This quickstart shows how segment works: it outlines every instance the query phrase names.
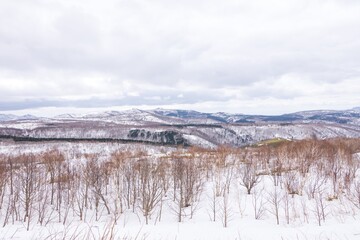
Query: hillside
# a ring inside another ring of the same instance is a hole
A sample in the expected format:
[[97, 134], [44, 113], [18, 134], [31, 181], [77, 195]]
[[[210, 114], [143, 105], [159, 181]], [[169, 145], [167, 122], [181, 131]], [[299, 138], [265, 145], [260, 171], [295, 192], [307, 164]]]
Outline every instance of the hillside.
[[360, 136], [360, 114], [357, 110], [339, 111], [310, 111], [274, 116], [251, 115], [218, 113], [203, 113], [195, 111], [157, 109], [148, 111], [136, 109], [125, 111], [114, 111], [81, 115], [66, 114], [57, 116], [53, 118], [40, 118], [33, 116], [26, 116], [2, 115], [0, 123], [0, 137], [5, 138], [12, 138], [17, 141], [80, 140], [138, 142], [163, 145], [181, 145], [186, 146], [193, 145], [205, 147], [213, 147], [219, 145], [243, 146], [257, 143], [267, 139], [280, 138], [289, 140], [314, 138], [321, 139], [340, 137], [356, 138]]

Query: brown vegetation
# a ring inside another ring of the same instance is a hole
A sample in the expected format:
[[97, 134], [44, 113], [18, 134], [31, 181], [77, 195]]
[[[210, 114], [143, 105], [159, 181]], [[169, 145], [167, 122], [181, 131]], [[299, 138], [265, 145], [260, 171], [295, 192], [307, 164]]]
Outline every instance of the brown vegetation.
[[[268, 203], [268, 211], [274, 215], [278, 225], [280, 221], [281, 208], [284, 210], [287, 223], [291, 222], [291, 196], [304, 195], [315, 203], [313, 210], [319, 225], [326, 219], [326, 202], [344, 196], [352, 202], [356, 207], [360, 208], [360, 183], [356, 174], [359, 168], [359, 162], [355, 153], [360, 152], [360, 141], [356, 139], [335, 139], [331, 140], [308, 140], [293, 142], [284, 142], [275, 146], [266, 146], [238, 149], [221, 147], [216, 150], [196, 149], [179, 149], [171, 154], [159, 156], [150, 156], [140, 149], [134, 152], [124, 151], [114, 152], [109, 159], [100, 161], [97, 154], [85, 155], [82, 162], [70, 163], [65, 154], [56, 149], [40, 154], [29, 154], [17, 156], [0, 156], [0, 208], [3, 226], [19, 221], [25, 222], [28, 230], [31, 224], [45, 225], [53, 221], [67, 224], [70, 213], [81, 221], [87, 221], [89, 211], [94, 212], [96, 222], [104, 216], [112, 216], [115, 222], [124, 211], [141, 212], [147, 225], [154, 217], [160, 222], [165, 198], [178, 222], [195, 215], [205, 183], [212, 183], [211, 204], [209, 213], [211, 221], [216, 221], [218, 212], [225, 228], [228, 226], [231, 214], [229, 203], [230, 186], [235, 185], [244, 190], [246, 194], [252, 194], [255, 219], [263, 218]], [[269, 176], [273, 183], [273, 189], [262, 189], [268, 194], [263, 194], [256, 188], [263, 176]], [[285, 197], [278, 189], [284, 189], [286, 193]]]

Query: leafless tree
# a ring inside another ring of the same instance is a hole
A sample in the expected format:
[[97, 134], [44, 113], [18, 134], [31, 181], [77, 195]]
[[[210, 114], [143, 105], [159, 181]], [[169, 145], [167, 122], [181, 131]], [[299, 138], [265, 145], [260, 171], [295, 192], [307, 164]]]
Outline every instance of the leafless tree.
[[348, 198], [351, 202], [353, 204], [358, 208], [360, 209], [360, 180], [358, 180], [354, 182], [349, 195], [348, 194]]
[[273, 190], [269, 192], [268, 193], [268, 197], [267, 199], [268, 201], [271, 206], [269, 211], [274, 215], [276, 219], [276, 222], [279, 226], [280, 220], [279, 222], [280, 214], [280, 206], [282, 199], [281, 191], [280, 190], [278, 186], [274, 186]]
[[162, 216], [162, 212], [163, 208], [164, 197], [166, 197], [169, 189], [170, 187], [170, 181], [169, 177], [170, 165], [169, 160], [168, 158], [164, 159], [160, 158], [158, 162], [158, 169], [157, 173], [159, 177], [161, 183], [160, 184], [162, 187], [162, 193], [163, 193], [159, 203], [160, 207], [159, 205], [158, 217], [157, 220], [160, 221], [161, 221]]
[[4, 159], [1, 155], [0, 157], [0, 210], [1, 210], [3, 206], [4, 198], [6, 190], [6, 187], [8, 179], [8, 172], [5, 160]]
[[305, 182], [303, 179], [303, 178], [299, 172], [295, 170], [288, 170], [290, 171], [285, 171], [283, 174], [283, 182], [286, 190], [288, 194], [290, 194], [294, 197], [295, 194], [301, 195]]
[[327, 213], [326, 210], [327, 209], [327, 205], [324, 198], [323, 193], [322, 191], [318, 191], [315, 196], [314, 201], [315, 199], [315, 203], [313, 207], [313, 211], [314, 215], [316, 218], [319, 226], [321, 226], [321, 222], [324, 221], [325, 221]]
[[281, 177], [282, 177], [283, 165], [283, 149], [277, 149], [276, 153], [276, 157], [272, 158], [269, 163], [270, 173], [272, 177], [273, 182], [276, 187], [280, 185]]
[[74, 195], [74, 201], [73, 212], [78, 216], [80, 221], [86, 220], [86, 214], [88, 206], [88, 201], [89, 183], [86, 179], [87, 173], [82, 170], [84, 170], [84, 166], [83, 165], [79, 165], [75, 170], [76, 174], [74, 174], [73, 181], [74, 189], [76, 189]]
[[250, 155], [249, 155], [245, 162], [240, 165], [239, 173], [240, 177], [240, 185], [244, 186], [247, 190], [247, 194], [250, 194], [252, 189], [258, 184], [260, 180], [260, 176], [257, 171], [258, 171], [257, 163], [255, 159]]
[[149, 162], [152, 160], [147, 159], [143, 159], [139, 161], [139, 179], [140, 177], [139, 186], [140, 193], [139, 195], [141, 204], [140, 208], [145, 218], [147, 225], [154, 209], [160, 202], [162, 198], [163, 194], [163, 189], [161, 185], [160, 172], [160, 167], [157, 163]]
[[232, 215], [232, 211], [231, 207], [229, 203], [229, 196], [227, 192], [225, 192], [224, 197], [223, 195], [222, 200], [220, 206], [220, 212], [222, 223], [224, 228], [227, 228], [230, 220], [231, 220]]
[[309, 211], [307, 202], [305, 198], [301, 198], [301, 207], [303, 216], [304, 222], [309, 223]]
[[294, 158], [296, 164], [296, 168], [303, 177], [310, 171], [311, 167], [315, 164], [317, 159], [319, 159], [322, 154], [322, 149], [317, 140], [304, 140], [293, 144]]
[[284, 213], [287, 225], [288, 224], [290, 224], [290, 200], [291, 200], [288, 193], [286, 192], [284, 192], [282, 197], [281, 199], [283, 204], [282, 204], [284, 211]]
[[127, 209], [131, 209], [132, 206], [134, 212], [134, 207], [136, 199], [136, 181], [135, 181], [137, 177], [136, 175], [137, 173], [134, 169], [135, 162], [133, 158], [129, 158], [125, 163], [124, 165], [123, 172], [123, 194]]
[[30, 155], [23, 155], [19, 158], [22, 160], [22, 166], [19, 173], [19, 182], [21, 189], [21, 193], [20, 198], [23, 205], [24, 214], [23, 221], [26, 222], [27, 220], [27, 230], [29, 230], [33, 211], [33, 206], [35, 198], [36, 200], [37, 189], [39, 185], [38, 166], [37, 168], [38, 161], [37, 156], [32, 154]]
[[116, 151], [111, 155], [112, 171], [111, 175], [113, 180], [115, 196], [114, 202], [115, 206], [115, 212], [118, 213], [122, 213], [123, 211], [123, 192], [124, 180], [125, 162], [130, 158], [131, 154], [130, 152], [126, 151]]
[[315, 170], [313, 171], [312, 171], [308, 174], [306, 182], [304, 187], [309, 199], [314, 199], [315, 197], [316, 192], [322, 191], [321, 189], [326, 185], [327, 179], [322, 173], [321, 171]]
[[197, 165], [197, 163], [195, 159], [184, 156], [176, 156], [172, 161], [172, 166], [174, 197], [174, 201], [177, 205], [173, 209], [177, 215], [178, 219], [178, 222], [181, 222], [184, 215], [184, 209], [190, 207], [190, 217], [192, 217], [196, 208], [196, 204], [199, 197], [202, 191], [202, 187], [203, 183], [201, 177], [201, 172]]
[[[3, 227], [5, 227], [11, 219], [12, 224], [16, 223], [14, 222], [20, 220], [20, 213], [21, 209], [20, 202], [20, 196], [21, 186], [19, 178], [19, 174], [17, 173], [18, 167], [19, 169], [21, 165], [20, 162], [22, 162], [22, 157], [7, 157], [6, 163], [7, 163], [6, 171], [7, 171], [9, 179], [9, 192], [7, 197], [7, 203], [6, 210], [3, 223]], [[3, 189], [5, 195], [5, 193], [6, 189]]]
[[208, 196], [209, 202], [210, 214], [209, 212], [210, 220], [214, 222], [216, 221], [216, 214], [217, 216], [219, 202], [216, 190], [215, 183], [212, 188], [212, 191], [210, 196]]
[[[65, 160], [65, 158], [63, 154], [59, 151], [57, 149], [53, 149], [53, 150], [47, 152], [43, 154], [43, 162], [50, 177], [49, 181], [51, 186], [51, 188], [50, 201], [53, 206], [54, 202], [55, 192], [61, 190], [61, 183], [57, 180], [61, 177], [62, 169], [62, 165]], [[57, 204], [57, 208], [59, 208], [61, 195], [60, 196], [60, 192], [58, 192]]]
[[99, 218], [99, 212], [100, 202], [101, 200], [107, 210], [107, 214], [110, 214], [110, 209], [108, 205], [108, 203], [105, 197], [105, 193], [106, 179], [107, 178], [106, 171], [106, 167], [102, 164], [98, 162], [98, 159], [96, 155], [93, 155], [88, 161], [86, 164], [85, 171], [87, 174], [87, 180], [89, 183], [90, 188], [93, 194], [94, 201], [96, 214], [96, 218], [94, 219], [98, 220]]
[[252, 196], [252, 203], [254, 210], [254, 215], [255, 219], [259, 220], [260, 219], [264, 216], [266, 211], [265, 204], [263, 196], [263, 194], [265, 191], [265, 189], [263, 188], [259, 190], [256, 188], [255, 187]]
[[46, 180], [46, 173], [39, 171], [39, 179], [40, 183], [38, 188], [35, 201], [37, 206], [36, 205], [38, 219], [38, 223], [42, 226], [45, 222], [45, 218], [48, 213], [49, 215], [48, 210], [50, 205], [49, 198], [49, 187]]

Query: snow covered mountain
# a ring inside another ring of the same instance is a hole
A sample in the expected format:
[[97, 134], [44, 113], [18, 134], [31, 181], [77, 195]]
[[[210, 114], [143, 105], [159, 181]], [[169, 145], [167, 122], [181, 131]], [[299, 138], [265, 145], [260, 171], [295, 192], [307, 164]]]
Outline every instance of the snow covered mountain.
[[210, 119], [217, 122], [222, 123], [248, 123], [271, 122], [299, 122], [303, 123], [310, 122], [343, 123], [349, 124], [353, 123], [358, 124], [360, 117], [360, 107], [358, 112], [356, 109], [343, 111], [322, 110], [312, 111], [306, 111], [287, 114], [270, 116], [264, 115], [256, 115], [234, 114], [225, 113], [221, 112], [217, 113], [203, 113], [194, 111], [178, 110], [154, 110], [153, 113], [160, 114], [166, 116], [170, 116], [185, 119]]
[[208, 147], [224, 144], [239, 146], [258, 143], [264, 140], [278, 138], [291, 140], [316, 137], [320, 139], [338, 137], [360, 137], [360, 112], [355, 110], [337, 111], [324, 110], [314, 111], [307, 111], [275, 116], [216, 113], [205, 113], [189, 110], [168, 110], [164, 109], [146, 110], [133, 109], [125, 111], [111, 111], [81, 115], [67, 114], [57, 116], [53, 118], [39, 118], [29, 115], [22, 116], [8, 115], [0, 115], [0, 138], [12, 138], [17, 141], [76, 140], [135, 142], [165, 145], [198, 145]]
[[25, 115], [19, 116], [11, 114], [0, 114], [0, 122], [6, 121], [21, 120], [33, 120], [38, 119], [38, 117], [31, 115]]
[[360, 107], [356, 107], [350, 110], [354, 111], [359, 112], [360, 112]]
[[97, 120], [113, 122], [125, 124], [141, 125], [145, 123], [181, 124], [189, 123], [208, 124], [237, 123], [328, 123], [351, 124], [360, 124], [360, 108], [353, 108], [355, 109], [341, 111], [329, 110], [325, 110], [305, 111], [279, 115], [257, 115], [235, 114], [222, 112], [212, 113], [206, 113], [190, 110], [175, 110], [165, 109], [145, 110], [133, 109], [125, 111], [111, 111], [82, 115], [66, 114], [54, 117], [57, 119]]

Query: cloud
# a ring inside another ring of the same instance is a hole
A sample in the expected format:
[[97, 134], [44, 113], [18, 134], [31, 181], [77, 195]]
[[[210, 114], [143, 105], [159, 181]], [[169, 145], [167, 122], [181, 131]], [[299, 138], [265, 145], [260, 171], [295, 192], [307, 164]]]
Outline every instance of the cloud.
[[[227, 105], [229, 110], [235, 111], [239, 105], [246, 109], [257, 107], [259, 113], [263, 111], [264, 99], [273, 105], [287, 103], [289, 110], [301, 110], [309, 107], [306, 102], [336, 96], [341, 99], [332, 107], [342, 107], [357, 104], [357, 93], [352, 91], [353, 79], [359, 79], [360, 45], [360, 25], [360, 2], [347, 0], [314, 1], [306, 0], [292, 0], [286, 1], [274, 0], [186, 1], [161, 0], [149, 1], [110, 0], [103, 3], [94, 0], [64, 1], [54, 0], [50, 1], [38, 0], [32, 1], [15, 0], [0, 2], [0, 111], [46, 107], [63, 107], [70, 106], [87, 108], [148, 105], [152, 106], [189, 104], [190, 108], [202, 107], [209, 110], [207, 103], [215, 106]], [[303, 105], [299, 99], [304, 99]]]

